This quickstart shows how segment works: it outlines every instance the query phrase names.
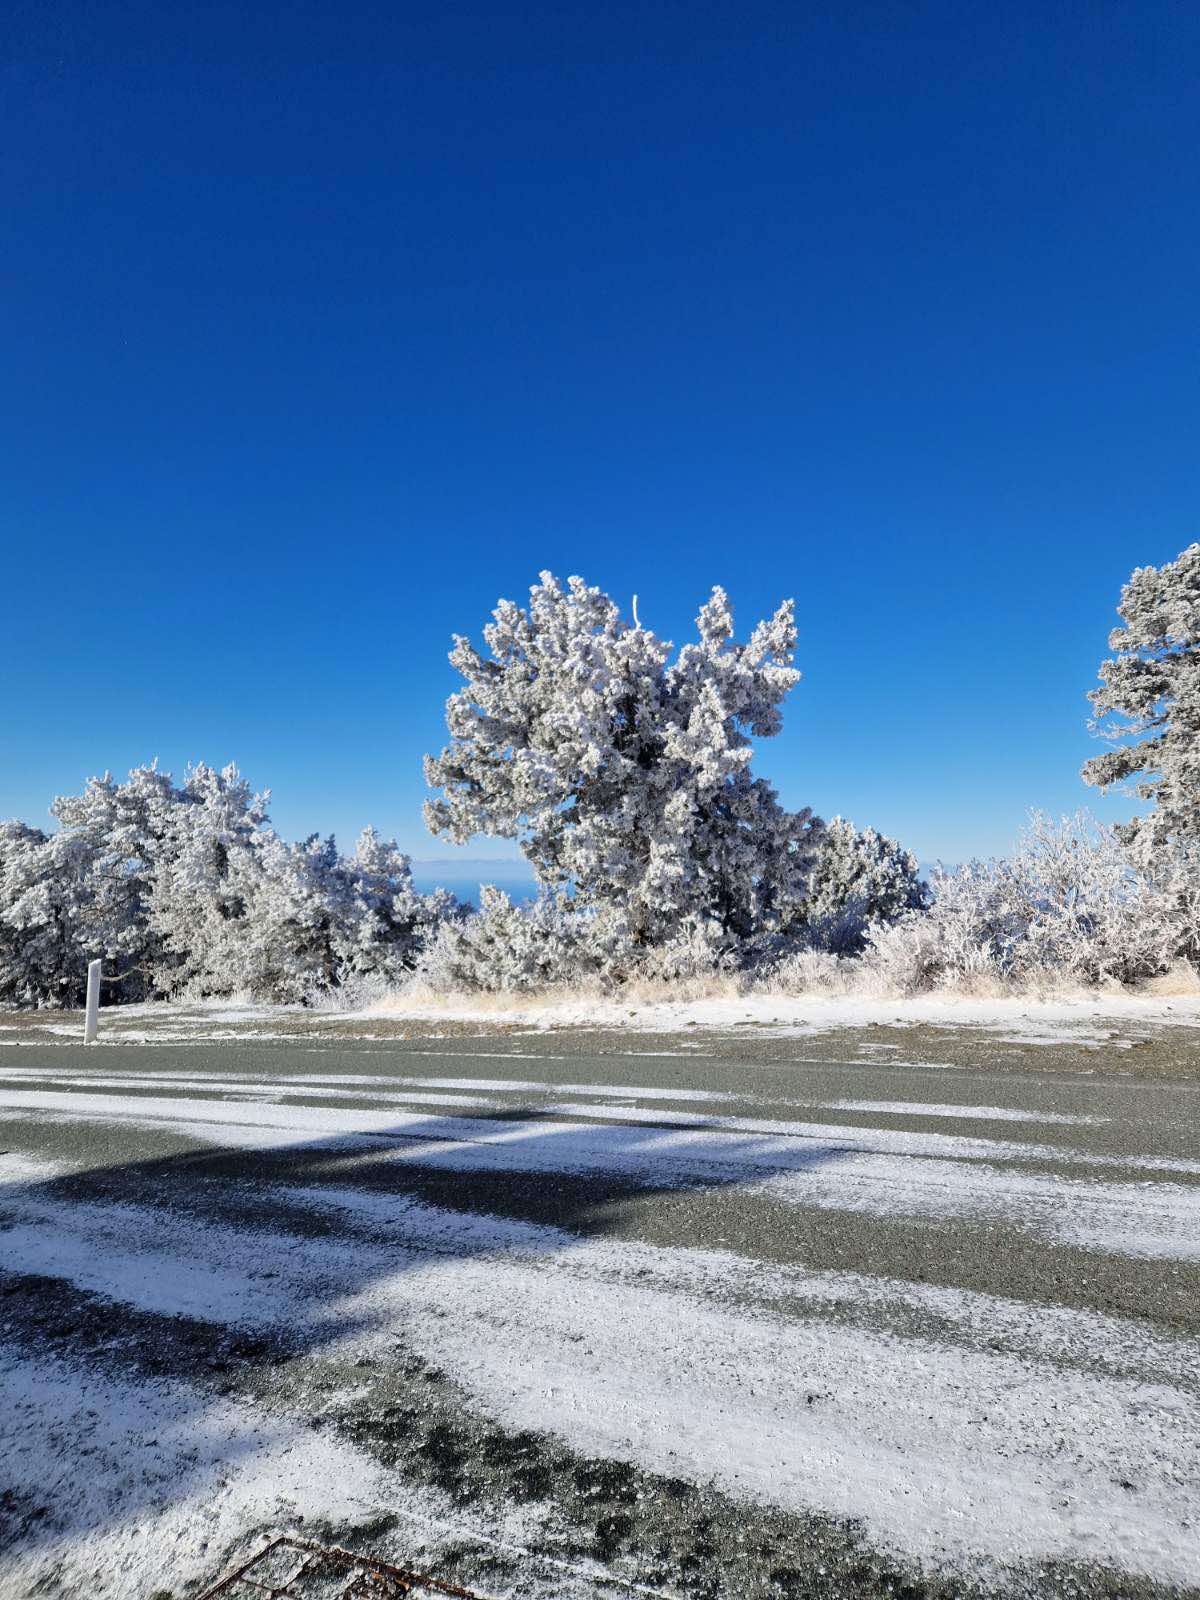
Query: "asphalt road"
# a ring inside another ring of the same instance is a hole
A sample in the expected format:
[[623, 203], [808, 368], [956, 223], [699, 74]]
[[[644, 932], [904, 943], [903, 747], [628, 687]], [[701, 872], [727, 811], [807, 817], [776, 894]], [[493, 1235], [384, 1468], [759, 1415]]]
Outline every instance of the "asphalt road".
[[[489, 1595], [622, 1594], [633, 1584], [682, 1595], [1182, 1595], [1200, 1592], [1200, 1081], [1194, 1033], [1036, 1046], [967, 1029], [871, 1029], [814, 1039], [482, 1033], [400, 1039], [256, 1038], [87, 1050], [57, 1041], [0, 1046], [0, 1318], [6, 1398], [0, 1440], [0, 1597], [76, 1592], [82, 1573], [99, 1595], [189, 1595], [255, 1540], [288, 1526], [438, 1570]], [[245, 1416], [270, 1419], [268, 1444], [240, 1441]]]

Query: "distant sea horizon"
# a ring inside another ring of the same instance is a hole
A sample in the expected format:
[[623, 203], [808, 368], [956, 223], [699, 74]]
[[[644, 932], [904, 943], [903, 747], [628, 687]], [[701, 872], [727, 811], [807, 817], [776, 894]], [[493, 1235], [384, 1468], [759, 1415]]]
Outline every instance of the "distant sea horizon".
[[480, 885], [489, 884], [502, 889], [516, 904], [536, 894], [536, 883], [532, 871], [524, 861], [510, 859], [463, 859], [411, 860], [414, 889], [425, 895], [440, 887], [449, 890], [466, 903], [478, 906]]
[[[411, 860], [414, 887], [419, 893], [428, 894], [439, 888], [448, 889], [462, 901], [476, 907], [479, 903], [480, 889], [483, 884], [490, 884], [504, 891], [515, 904], [536, 896], [536, 882], [532, 871], [524, 861], [510, 859], [466, 858], [458, 859]], [[919, 867], [920, 876], [927, 882], [935, 866], [934, 862], [920, 862]], [[946, 870], [953, 871], [955, 867], [946, 863]]]

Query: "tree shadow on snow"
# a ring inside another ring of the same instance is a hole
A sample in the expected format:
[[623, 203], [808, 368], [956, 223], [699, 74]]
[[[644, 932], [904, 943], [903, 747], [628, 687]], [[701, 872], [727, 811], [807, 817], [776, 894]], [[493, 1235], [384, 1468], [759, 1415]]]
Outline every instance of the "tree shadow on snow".
[[[69, 1372], [100, 1368], [133, 1384], [169, 1379], [173, 1411], [154, 1441], [163, 1470], [128, 1474], [107, 1511], [85, 1493], [47, 1514], [29, 1509], [39, 1482], [54, 1478], [36, 1458], [54, 1433], [69, 1434], [74, 1391], [41, 1392], [42, 1431], [16, 1472], [0, 1472], [0, 1547], [31, 1546], [49, 1537], [96, 1532], [163, 1504], [194, 1498], [262, 1441], [219, 1422], [224, 1377], [324, 1353], [346, 1339], [385, 1341], [401, 1356], [423, 1313], [478, 1317], [481, 1340], [498, 1310], [494, 1295], [521, 1290], [520, 1272], [631, 1232], [648, 1200], [732, 1188], [824, 1167], [846, 1153], [835, 1142], [656, 1121], [648, 1112], [636, 1124], [573, 1120], [561, 1110], [510, 1106], [466, 1115], [409, 1117], [392, 1127], [295, 1141], [283, 1130], [246, 1124], [206, 1125], [215, 1147], [102, 1167], [0, 1190], [0, 1316], [20, 1351], [61, 1358]], [[188, 1132], [187, 1118], [161, 1121], [163, 1131]], [[207, 1102], [193, 1100], [192, 1137]], [[516, 1268], [507, 1290], [491, 1281]], [[20, 1365], [8, 1365], [20, 1401]], [[10, 1396], [7, 1424], [20, 1425]]]

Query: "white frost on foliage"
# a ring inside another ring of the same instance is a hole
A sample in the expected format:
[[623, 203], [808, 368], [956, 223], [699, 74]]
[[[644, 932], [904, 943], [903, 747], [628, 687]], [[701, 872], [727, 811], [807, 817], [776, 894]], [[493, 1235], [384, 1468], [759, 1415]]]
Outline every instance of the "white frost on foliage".
[[916, 857], [892, 839], [871, 828], [859, 831], [847, 820], [837, 816], [823, 828], [803, 910], [811, 938], [818, 946], [842, 953], [854, 953], [861, 949], [869, 925], [892, 922], [905, 913], [925, 908], [928, 890], [921, 880]]
[[0, 827], [0, 1002], [67, 1006], [80, 1003], [89, 959], [105, 958], [115, 998], [134, 1001], [156, 995], [248, 995], [265, 1001], [299, 1001], [311, 992], [368, 979], [394, 985], [407, 973], [438, 924], [457, 910], [452, 895], [415, 893], [408, 857], [368, 828], [350, 857], [340, 856], [332, 838], [288, 844], [270, 828], [267, 793], [255, 794], [234, 766], [216, 770], [202, 764], [190, 769], [179, 787], [155, 766], [135, 769], [124, 784], [106, 775], [90, 780], [81, 795], [57, 799], [52, 809], [61, 826], [50, 835], [16, 822]]
[[626, 622], [610, 597], [573, 576], [566, 585], [544, 572], [526, 608], [501, 600], [484, 632], [488, 657], [460, 636], [449, 658], [466, 682], [446, 703], [450, 746], [425, 762], [427, 780], [444, 793], [425, 807], [431, 829], [462, 843], [478, 833], [519, 839], [543, 888], [557, 892], [573, 885], [578, 910], [603, 916], [587, 933], [634, 950], [664, 945], [689, 921], [715, 942], [739, 942], [778, 924], [782, 909], [803, 896], [817, 824], [810, 811], [786, 812], [769, 784], [751, 775], [751, 739], [779, 732], [783, 699], [800, 677], [791, 664], [796, 638], [791, 601], [755, 628], [747, 644], [734, 644], [732, 613], [725, 592], [717, 587], [697, 617], [699, 640], [678, 652], [646, 628]]
[[727, 984], [773, 994], [869, 995], [1144, 983], [1200, 963], [1200, 544], [1167, 566], [1136, 571], [1121, 598], [1123, 621], [1093, 700], [1102, 717], [1124, 711], [1141, 742], [1092, 761], [1084, 774], [1102, 787], [1139, 773], [1152, 814], [1113, 830], [1083, 814], [1055, 823], [1037, 814], [1013, 856], [936, 872], [926, 887], [911, 853], [877, 831], [784, 809], [771, 785], [751, 772], [752, 740], [779, 732], [783, 700], [798, 680], [791, 601], [737, 644], [727, 595], [718, 587], [697, 616], [698, 640], [677, 652], [596, 588], [543, 573], [525, 608], [502, 600], [484, 631], [486, 655], [459, 636], [450, 658], [465, 682], [446, 704], [450, 745], [426, 763], [429, 826], [461, 843], [480, 833], [519, 840], [539, 880], [539, 898], [521, 907], [490, 886], [469, 918], [448, 893], [416, 894], [407, 857], [369, 828], [347, 858], [329, 837], [288, 844], [271, 829], [266, 802], [234, 769], [191, 768], [180, 786], [150, 765], [118, 784], [107, 774], [51, 807], [60, 827], [50, 834], [16, 821], [0, 825], [0, 1004], [80, 1005], [88, 960], [103, 956], [112, 1000], [234, 995], [285, 1003], [365, 1000], [402, 987], [435, 995], [573, 988], [616, 993], [638, 984]]
[[864, 967], [884, 985], [904, 994], [957, 983], [992, 980], [1021, 987], [1052, 979], [1083, 985], [1110, 982], [1133, 983], [1164, 974], [1195, 942], [1200, 919], [1200, 881], [1195, 862], [1184, 859], [1153, 874], [1141, 870], [1115, 832], [1084, 813], [1056, 822], [1035, 811], [1011, 858], [969, 863], [955, 871], [934, 873], [932, 908], [869, 931]]
[[1141, 846], [1145, 859], [1150, 862], [1170, 845], [1200, 847], [1200, 584], [1200, 543], [1190, 545], [1173, 563], [1136, 569], [1122, 591], [1118, 611], [1124, 626], [1113, 631], [1108, 642], [1115, 655], [1100, 666], [1101, 686], [1090, 695], [1097, 714], [1097, 731], [1113, 741], [1131, 737], [1137, 741], [1093, 758], [1082, 770], [1086, 780], [1103, 788], [1139, 776], [1134, 793], [1153, 804], [1151, 813], [1125, 824], [1124, 838]]

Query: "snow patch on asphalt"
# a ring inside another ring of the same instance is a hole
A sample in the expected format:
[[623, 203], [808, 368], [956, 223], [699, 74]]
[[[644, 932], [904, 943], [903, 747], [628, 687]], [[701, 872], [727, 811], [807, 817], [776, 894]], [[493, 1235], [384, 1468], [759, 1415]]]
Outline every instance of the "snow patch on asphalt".
[[120, 1382], [66, 1362], [25, 1353], [0, 1355], [0, 1452], [5, 1464], [5, 1487], [33, 1506], [47, 1507], [36, 1534], [2, 1556], [5, 1593], [32, 1593], [39, 1584], [120, 1600], [214, 1577], [213, 1560], [252, 1530], [293, 1525], [304, 1518], [359, 1519], [386, 1506], [387, 1495], [370, 1460], [298, 1420], [282, 1420], [163, 1381]]
[[580, 1108], [549, 1107], [556, 1116], [531, 1120], [428, 1116], [360, 1109], [2, 1090], [0, 1106], [10, 1117], [30, 1114], [165, 1129], [203, 1143], [230, 1148], [290, 1150], [316, 1171], [344, 1150], [369, 1150], [384, 1162], [453, 1171], [605, 1174], [648, 1188], [745, 1186], [794, 1206], [896, 1217], [959, 1219], [1020, 1230], [1045, 1242], [1147, 1259], [1200, 1260], [1200, 1185], [1144, 1181], [1115, 1183], [1014, 1170], [1002, 1164], [1055, 1157], [1083, 1164], [1191, 1171], [1197, 1163], [1107, 1157], [986, 1139], [819, 1124], [778, 1124], [659, 1111], [642, 1115], [623, 1107], [588, 1108], [588, 1114], [611, 1119], [595, 1123], [567, 1120], [561, 1113], [585, 1114]]
[[523, 1566], [522, 1600], [594, 1600], [600, 1594], [664, 1592], [616, 1580], [596, 1562], [566, 1563], [527, 1547], [542, 1534], [537, 1509], [510, 1507], [486, 1528], [432, 1491], [418, 1489], [327, 1430], [314, 1430], [308, 1417], [288, 1417], [209, 1396], [180, 1382], [148, 1378], [132, 1384], [66, 1361], [0, 1350], [0, 1452], [5, 1464], [5, 1486], [25, 1507], [47, 1509], [0, 1558], [3, 1593], [72, 1593], [113, 1600], [175, 1592], [214, 1580], [237, 1547], [242, 1557], [276, 1531], [400, 1516], [406, 1524], [403, 1556], [418, 1566], [437, 1567], [442, 1552], [475, 1544], [519, 1555]]
[[[1189, 1582], [1200, 1559], [1200, 1403], [1194, 1387], [1195, 1345], [1145, 1339], [1132, 1324], [1083, 1312], [1048, 1312], [978, 1295], [753, 1263], [725, 1253], [580, 1239], [563, 1230], [444, 1210], [384, 1195], [290, 1187], [284, 1194], [368, 1231], [330, 1239], [212, 1225], [132, 1206], [74, 1205], [29, 1192], [17, 1199], [18, 1226], [0, 1235], [5, 1266], [24, 1261], [143, 1310], [284, 1328], [330, 1349], [387, 1354], [400, 1327], [408, 1345], [450, 1373], [486, 1412], [511, 1428], [556, 1432], [580, 1451], [620, 1457], [669, 1474], [715, 1479], [727, 1491], [788, 1508], [862, 1519], [875, 1541], [938, 1566], [1055, 1558], [1105, 1560], [1165, 1582]], [[163, 1442], [190, 1495], [189, 1527], [207, 1496], [260, 1507], [273, 1493], [293, 1502], [304, 1487], [284, 1458], [301, 1448], [304, 1483], [316, 1484], [326, 1516], [331, 1485], [364, 1484], [361, 1465], [326, 1442], [190, 1400], [177, 1414], [152, 1385], [144, 1419], [137, 1408], [145, 1391], [80, 1406], [75, 1378], [60, 1391], [44, 1370], [17, 1376], [6, 1417], [21, 1419], [21, 1438], [52, 1436], [70, 1407], [80, 1433], [99, 1411], [99, 1461], [89, 1464], [89, 1495], [102, 1503], [93, 1525], [110, 1516], [113, 1487], [128, 1483], [128, 1437], [149, 1450], [152, 1503], [155, 1451]], [[1017, 1351], [977, 1348], [787, 1313], [787, 1303], [854, 1304], [890, 1297], [1021, 1343]], [[1122, 1362], [1160, 1359], [1158, 1376], [1122, 1372]], [[33, 1490], [42, 1466], [31, 1462], [20, 1481]]]
[[[724, 1167], [806, 1165], [830, 1146], [840, 1151], [885, 1150], [905, 1155], [991, 1161], [1054, 1161], [1087, 1167], [1111, 1166], [1200, 1176], [1200, 1160], [1167, 1157], [1113, 1156], [1048, 1144], [1024, 1143], [927, 1131], [868, 1128], [858, 1125], [739, 1117], [605, 1104], [548, 1104], [534, 1120], [405, 1114], [400, 1096], [395, 1110], [374, 1110], [369, 1107], [291, 1105], [260, 1096], [246, 1101], [16, 1089], [0, 1087], [0, 1113], [36, 1112], [71, 1120], [94, 1120], [146, 1126], [178, 1125], [181, 1130], [209, 1129], [202, 1137], [241, 1144], [257, 1130], [266, 1149], [294, 1140], [348, 1137], [407, 1138], [479, 1145], [531, 1141], [542, 1151], [553, 1137], [551, 1168], [592, 1168], [601, 1150], [617, 1158], [636, 1154], [671, 1161], [673, 1152], [686, 1150]], [[647, 1130], [635, 1139], [629, 1129]]]
[[1059, 1113], [983, 1105], [957, 1105], [920, 1102], [839, 1099], [819, 1103], [820, 1109], [965, 1120], [989, 1120], [1025, 1122], [1048, 1125], [1102, 1125], [1111, 1119], [1089, 1114]]

